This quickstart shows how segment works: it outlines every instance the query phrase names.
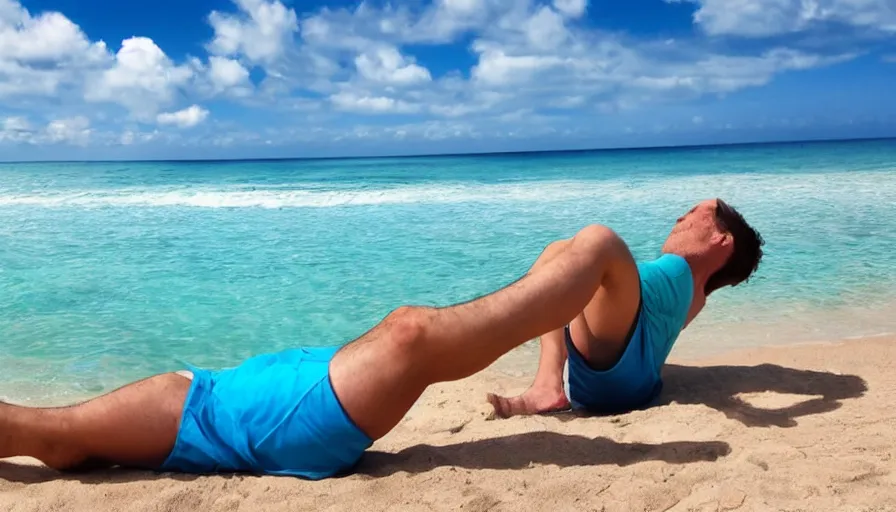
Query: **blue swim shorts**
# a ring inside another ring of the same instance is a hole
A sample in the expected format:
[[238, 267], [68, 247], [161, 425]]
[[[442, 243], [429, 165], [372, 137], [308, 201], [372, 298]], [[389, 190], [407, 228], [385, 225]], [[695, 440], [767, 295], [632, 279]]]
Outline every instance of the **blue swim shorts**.
[[329, 378], [329, 364], [338, 347], [325, 348], [300, 348], [252, 357], [236, 367], [218, 371], [211, 371], [188, 366], [193, 378], [184, 406], [175, 446], [159, 470], [188, 473], [249, 472], [259, 474], [292, 476], [315, 480], [330, 477], [350, 470], [372, 444], [372, 440], [356, 426], [344, 411], [335, 394]]
[[599, 413], [615, 414], [641, 408], [650, 404], [662, 391], [661, 369], [686, 321], [693, 297], [693, 281], [688, 262], [678, 255], [665, 254], [658, 259], [638, 264], [641, 292], [641, 299], [638, 313], [626, 347], [621, 357], [612, 368], [602, 371], [593, 369], [574, 345], [567, 326], [565, 339], [568, 353], [567, 364], [567, 394], [573, 408]]

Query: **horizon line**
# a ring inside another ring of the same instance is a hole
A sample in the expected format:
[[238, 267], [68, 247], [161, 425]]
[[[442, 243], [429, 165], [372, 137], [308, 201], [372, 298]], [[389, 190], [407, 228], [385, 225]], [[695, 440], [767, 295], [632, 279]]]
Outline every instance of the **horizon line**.
[[0, 164], [65, 163], [187, 163], [242, 162], [276, 162], [299, 161], [384, 159], [416, 159], [458, 157], [485, 157], [588, 153], [601, 153], [674, 150], [688, 150], [748, 146], [760, 146], [802, 144], [815, 144], [837, 142], [863, 142], [896, 140], [896, 136], [884, 136], [880, 137], [829, 138], [734, 142], [706, 144], [694, 144], [639, 146], [596, 147], [592, 148], [567, 149], [490, 151], [463, 153], [394, 154], [386, 155], [334, 156], [299, 157], [216, 158], [178, 159], [133, 159], [64, 160], [0, 160]]

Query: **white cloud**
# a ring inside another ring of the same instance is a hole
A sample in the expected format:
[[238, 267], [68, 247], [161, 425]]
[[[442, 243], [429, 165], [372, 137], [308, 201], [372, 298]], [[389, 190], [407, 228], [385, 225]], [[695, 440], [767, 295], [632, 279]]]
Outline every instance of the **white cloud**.
[[52, 120], [42, 128], [35, 129], [27, 118], [16, 116], [5, 118], [0, 126], [0, 142], [24, 143], [36, 145], [47, 144], [67, 144], [79, 146], [85, 146], [90, 142], [93, 131], [90, 126], [90, 120], [83, 116], [77, 116]]
[[236, 60], [218, 56], [211, 56], [209, 59], [209, 69], [208, 74], [214, 88], [215, 92], [232, 91], [236, 95], [243, 96], [251, 93], [250, 75], [248, 70]]
[[462, 33], [484, 27], [496, 11], [506, 6], [507, 2], [499, 2], [484, 0], [436, 0], [414, 25], [406, 26], [403, 36], [410, 41], [414, 40], [436, 42], [444, 42], [452, 40]]
[[70, 81], [73, 77], [63, 70], [57, 69], [41, 69], [21, 64], [17, 62], [0, 59], [0, 98], [15, 96], [50, 96], [56, 93], [63, 82]]
[[324, 8], [315, 14], [304, 18], [301, 23], [301, 34], [304, 41], [315, 46], [324, 47], [363, 50], [368, 42], [375, 41], [397, 43], [454, 43], [458, 36], [468, 32], [477, 32], [486, 28], [502, 14], [527, 7], [528, 0], [517, 2], [509, 0], [434, 0], [421, 10], [413, 10], [404, 6], [394, 7], [390, 4], [377, 8], [363, 1], [354, 9], [341, 8], [337, 9]]
[[[438, 0], [418, 9], [387, 5], [381, 8], [363, 2], [355, 8], [323, 9], [302, 19], [300, 51], [320, 64], [318, 77], [309, 81], [309, 89], [325, 95], [336, 110], [359, 113], [425, 112], [444, 117], [505, 114], [526, 107], [542, 108], [595, 109], [608, 114], [654, 101], [668, 101], [707, 94], [724, 94], [769, 83], [778, 73], [826, 65], [851, 56], [832, 57], [780, 47], [755, 55], [727, 55], [696, 46], [686, 40], [638, 42], [573, 23], [587, 11], [587, 2], [576, 0], [522, 0], [466, 0], [458, 1]], [[474, 37], [469, 46], [477, 60], [471, 68], [458, 70], [471, 78], [465, 80], [452, 72], [439, 78], [402, 53], [405, 45], [454, 41], [467, 32]]]
[[766, 52], [759, 56], [738, 56], [710, 55], [695, 62], [663, 63], [654, 63], [650, 66], [655, 68], [654, 76], [643, 75], [634, 78], [634, 83], [643, 89], [656, 91], [689, 90], [699, 93], [727, 93], [748, 87], [760, 86], [766, 84], [778, 73], [793, 70], [801, 70], [828, 65], [852, 58], [852, 54], [847, 54], [827, 57], [784, 48], [777, 48]]
[[26, 131], [30, 130], [30, 125], [29, 121], [25, 118], [20, 116], [12, 116], [4, 119], [3, 128], [4, 131]]
[[212, 54], [227, 56], [243, 55], [251, 62], [256, 63], [269, 64], [281, 57], [289, 44], [293, 33], [298, 30], [297, 14], [278, 0], [233, 0], [240, 12], [236, 14], [228, 14], [213, 10], [208, 19], [215, 32], [214, 38], [207, 47]]
[[159, 125], [174, 125], [183, 128], [193, 127], [204, 121], [209, 116], [209, 111], [197, 105], [194, 105], [179, 111], [168, 113], [160, 113], [156, 119]]
[[152, 117], [160, 108], [173, 102], [178, 89], [186, 87], [194, 75], [193, 69], [187, 65], [176, 66], [151, 39], [144, 37], [133, 37], [123, 41], [121, 48], [116, 55], [114, 66], [96, 75], [85, 91], [85, 100], [93, 102], [114, 102], [125, 106], [139, 119], [145, 120]]
[[61, 13], [50, 11], [34, 16], [16, 0], [0, 0], [0, 98], [12, 96], [44, 96], [57, 94], [61, 86], [78, 84], [88, 70], [105, 65], [110, 58], [104, 42], [91, 42], [79, 27]]
[[144, 132], [137, 130], [125, 130], [118, 139], [118, 143], [122, 145], [131, 145], [135, 143], [147, 143], [159, 139], [162, 134], [158, 130], [154, 130], [151, 132]]
[[669, 2], [689, 1], [700, 5], [694, 16], [694, 22], [698, 24], [708, 33], [714, 35], [732, 35], [756, 37], [803, 31], [821, 23], [832, 22], [891, 33], [896, 32], [896, 3], [891, 0], [665, 0]]
[[419, 111], [419, 106], [410, 104], [404, 101], [395, 99], [390, 97], [380, 96], [361, 95], [351, 92], [341, 92], [330, 96], [330, 100], [337, 109], [350, 112], [369, 113], [411, 113]]
[[29, 142], [33, 136], [30, 122], [25, 118], [20, 116], [6, 117], [0, 127], [0, 142]]
[[[596, 115], [612, 116], [659, 102], [680, 102], [707, 95], [723, 95], [769, 83], [782, 73], [831, 65], [854, 55], [792, 49], [779, 39], [743, 46], [708, 43], [706, 38], [653, 39], [595, 28], [601, 18], [582, 20], [590, 8], [587, 0], [433, 0], [422, 3], [364, 1], [351, 8], [323, 8], [299, 14], [284, 0], [233, 0], [233, 13], [214, 11], [207, 17], [213, 32], [201, 55], [173, 59], [150, 38], [137, 36], [125, 40], [113, 55], [102, 41], [95, 42], [63, 14], [53, 12], [31, 15], [16, 0], [0, 0], [0, 106], [15, 106], [7, 112], [26, 112], [26, 117], [0, 119], [0, 140], [21, 142], [80, 141], [129, 145], [161, 139], [206, 121], [209, 111], [199, 105], [209, 101], [234, 102], [242, 109], [267, 108], [275, 127], [292, 118], [317, 126], [355, 125], [363, 116], [416, 114], [423, 122], [399, 127], [366, 127], [352, 136], [438, 139], [472, 132], [485, 136], [520, 134], [520, 125], [562, 123], [553, 115], [560, 109], [584, 119]], [[895, 30], [892, 0], [665, 0], [694, 2], [696, 6], [695, 22], [708, 33], [720, 35], [755, 35], [794, 32], [832, 21], [882, 31]], [[422, 56], [439, 54], [419, 48], [453, 44], [452, 52], [468, 50], [473, 62], [446, 59], [437, 65]], [[693, 129], [703, 116], [699, 110], [676, 121]], [[27, 118], [38, 119], [32, 107], [45, 119], [62, 118], [44, 127], [32, 128]], [[221, 134], [217, 144], [244, 143], [250, 139]], [[151, 135], [140, 131], [138, 122], [163, 125]], [[106, 104], [124, 106], [131, 114], [124, 117], [105, 108]], [[205, 137], [201, 129], [180, 138], [181, 142]], [[264, 79], [256, 85], [249, 74], [262, 67]], [[389, 125], [391, 118], [381, 116], [375, 124]], [[54, 96], [51, 103], [32, 96]]]
[[[768, 83], [777, 73], [829, 64], [837, 59], [780, 47], [756, 56], [728, 55], [709, 52], [683, 40], [671, 45], [661, 41], [638, 43], [592, 29], [570, 25], [575, 17], [584, 15], [588, 3], [569, 0], [545, 4], [532, 1], [488, 0], [484, 1], [437, 1], [420, 10], [386, 7], [379, 9], [364, 2], [354, 9], [324, 9], [302, 21], [302, 50], [328, 63], [327, 76], [312, 88], [327, 95], [338, 110], [366, 113], [423, 111], [445, 117], [492, 113], [498, 115], [525, 107], [596, 108], [606, 113], [635, 107], [645, 102], [711, 93], [725, 93]], [[403, 45], [455, 38], [466, 31], [476, 34], [469, 47], [477, 58], [467, 81], [452, 74], [437, 78], [401, 53]], [[354, 62], [354, 67], [340, 66], [338, 62]]]
[[552, 55], [508, 55], [505, 49], [499, 45], [477, 44], [475, 48], [479, 55], [479, 61], [472, 71], [472, 77], [477, 80], [489, 85], [508, 85], [513, 83], [530, 81], [534, 75], [540, 72], [570, 64], [572, 64], [572, 60]]
[[[10, 18], [0, 22], [0, 54], [5, 59], [16, 60], [24, 62], [55, 61], [83, 58], [101, 60], [107, 55], [104, 43], [91, 43], [77, 25], [58, 12], [47, 12], [33, 18], [24, 8], [19, 7], [18, 19]], [[18, 5], [10, 0], [0, 0], [14, 7]]]
[[559, 12], [570, 18], [579, 18], [584, 14], [587, 8], [587, 0], [554, 0], [553, 5]]
[[532, 47], [549, 50], [554, 49], [565, 43], [569, 36], [569, 33], [566, 28], [563, 17], [554, 10], [547, 6], [543, 6], [534, 14], [525, 21], [523, 25], [529, 43]]
[[431, 75], [426, 68], [418, 65], [404, 57], [393, 47], [385, 46], [361, 54], [355, 60], [355, 64], [360, 75], [367, 80], [396, 85], [411, 85], [431, 81]]
[[82, 146], [87, 145], [91, 135], [90, 120], [83, 116], [77, 116], [72, 118], [60, 119], [51, 121], [47, 126], [45, 131], [46, 137], [51, 143], [68, 143]]

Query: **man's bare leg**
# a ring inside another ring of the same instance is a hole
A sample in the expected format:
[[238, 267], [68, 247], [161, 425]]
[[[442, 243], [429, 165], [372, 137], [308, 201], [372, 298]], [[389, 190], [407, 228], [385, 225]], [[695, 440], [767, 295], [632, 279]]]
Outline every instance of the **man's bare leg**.
[[33, 408], [0, 403], [0, 457], [25, 456], [36, 458], [52, 468], [63, 470], [77, 469], [86, 465], [101, 464], [153, 468], [164, 462], [175, 443], [184, 402], [190, 386], [190, 380], [178, 374], [162, 374], [134, 383], [89, 401], [69, 407], [49, 408]]
[[[509, 350], [533, 338], [571, 322], [629, 252], [622, 241], [608, 229], [592, 225], [576, 235], [562, 253], [522, 279], [501, 290], [471, 302], [444, 308], [400, 308], [355, 342], [340, 350], [331, 363], [331, 382], [345, 410], [366, 434], [375, 439], [383, 436], [396, 425], [430, 383], [460, 379], [480, 371]], [[190, 380], [180, 375], [168, 373], [140, 381], [93, 400], [70, 407], [41, 409], [0, 404], [0, 457], [32, 456], [57, 469], [72, 469], [94, 461], [127, 466], [155, 468], [165, 460], [173, 448]]]
[[[540, 340], [540, 354], [537, 372], [533, 383], [527, 391], [518, 396], [509, 398], [490, 393], [486, 397], [494, 408], [497, 416], [502, 417], [525, 414], [533, 414], [563, 410], [570, 405], [563, 388], [563, 372], [567, 354], [565, 343], [564, 328], [562, 327], [541, 335]], [[538, 270], [565, 250], [569, 243], [566, 239], [548, 245], [530, 269], [529, 274]]]
[[[613, 272], [608, 274], [599, 288], [580, 314], [570, 324], [572, 343], [595, 370], [605, 370], [613, 367], [627, 346], [627, 338], [635, 321], [640, 299], [640, 287], [637, 266], [631, 254], [627, 251], [619, 260]], [[532, 385], [528, 390], [519, 396], [507, 398], [491, 394], [487, 397], [499, 417], [545, 413], [566, 409], [570, 405], [563, 387], [563, 371], [567, 355], [564, 328], [559, 328], [540, 337], [541, 351], [538, 369]], [[546, 251], [538, 260], [555, 258], [563, 249], [562, 245], [559, 251]], [[540, 261], [532, 268], [537, 268]]]
[[465, 378], [485, 368], [511, 349], [546, 332], [560, 328], [573, 320], [587, 305], [606, 278], [629, 253], [624, 243], [609, 229], [591, 225], [579, 232], [561, 253], [521, 279], [498, 291], [470, 302], [443, 308], [404, 307], [398, 309], [356, 341], [347, 345], [336, 354], [329, 369], [332, 385], [346, 412], [369, 437], [376, 440], [389, 432], [401, 419], [428, 386], [434, 383]]

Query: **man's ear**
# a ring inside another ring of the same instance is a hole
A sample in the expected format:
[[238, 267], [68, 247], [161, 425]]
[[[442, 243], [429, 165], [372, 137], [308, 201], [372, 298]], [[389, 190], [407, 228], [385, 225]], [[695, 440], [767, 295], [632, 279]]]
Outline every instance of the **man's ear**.
[[733, 246], [734, 242], [732, 233], [726, 232], [717, 232], [713, 237], [713, 242], [717, 245], [721, 247], [726, 247]]

